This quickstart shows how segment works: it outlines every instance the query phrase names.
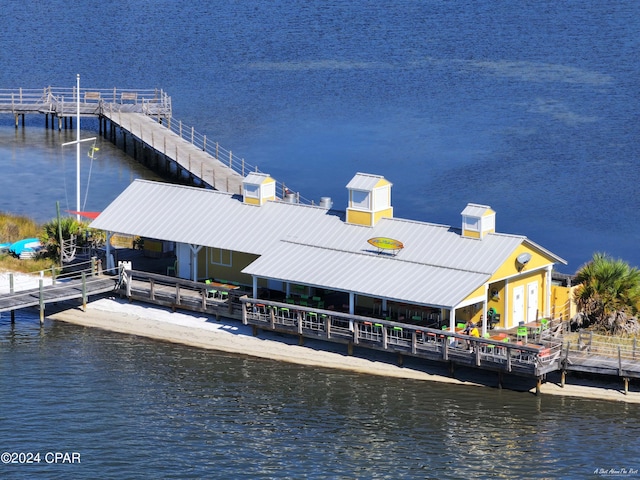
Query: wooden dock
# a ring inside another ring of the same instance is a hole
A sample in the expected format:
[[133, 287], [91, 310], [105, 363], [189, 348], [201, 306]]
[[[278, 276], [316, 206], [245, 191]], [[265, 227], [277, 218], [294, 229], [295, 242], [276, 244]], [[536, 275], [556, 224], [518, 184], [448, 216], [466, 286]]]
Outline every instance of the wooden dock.
[[[176, 177], [180, 183], [185, 183], [237, 194], [241, 192], [243, 178], [251, 171], [258, 171], [257, 167], [250, 165], [216, 143], [172, 118], [171, 98], [163, 90], [153, 89], [146, 90], [118, 89], [80, 89], [79, 102], [76, 88], [63, 88], [47, 87], [42, 89], [0, 89], [0, 114], [12, 114], [15, 118], [15, 126], [24, 125], [25, 114], [45, 115], [45, 127], [62, 129], [71, 128], [79, 107], [80, 115], [98, 117], [100, 124], [100, 133], [115, 143], [121, 145], [126, 152], [128, 148], [132, 148], [134, 157], [161, 174]], [[277, 194], [284, 198], [285, 185], [277, 183]], [[123, 141], [117, 142], [117, 134], [122, 135]]]
[[14, 311], [31, 307], [40, 307], [40, 320], [43, 324], [45, 305], [75, 299], [82, 299], [85, 307], [90, 296], [115, 291], [119, 281], [118, 277], [91, 274], [84, 271], [76, 274], [71, 278], [56, 280], [45, 286], [45, 279], [40, 279], [40, 284], [38, 288], [27, 289], [0, 295], [0, 313], [10, 311], [14, 321]]

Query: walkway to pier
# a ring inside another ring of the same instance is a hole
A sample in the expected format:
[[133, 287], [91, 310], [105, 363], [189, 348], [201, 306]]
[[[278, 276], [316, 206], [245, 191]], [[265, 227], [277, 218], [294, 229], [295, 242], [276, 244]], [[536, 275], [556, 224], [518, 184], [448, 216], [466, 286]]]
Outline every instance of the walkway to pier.
[[199, 178], [201, 182], [217, 190], [238, 194], [242, 194], [243, 168], [242, 161], [240, 174], [232, 168], [234, 161], [232, 154], [229, 159], [230, 166], [206, 151], [206, 144], [199, 148], [194, 141], [189, 142], [182, 135], [174, 133], [171, 129], [171, 119], [167, 118], [161, 123], [151, 116], [136, 112], [127, 112], [120, 109], [113, 109], [110, 103], [102, 112], [102, 117], [121, 129], [124, 135], [130, 134], [134, 142], [134, 157], [138, 156], [137, 148], [139, 144], [161, 155], [191, 177]]
[[119, 283], [119, 277], [98, 275], [93, 264], [89, 268], [77, 271], [63, 277], [54, 278], [50, 277], [39, 279], [39, 288], [33, 288], [16, 291], [11, 287], [10, 293], [0, 295], [0, 313], [10, 311], [13, 319], [15, 310], [32, 307], [39, 307], [41, 324], [44, 320], [44, 311], [47, 304], [60, 302], [75, 299], [82, 299], [85, 307], [89, 296], [111, 292], [115, 290]]

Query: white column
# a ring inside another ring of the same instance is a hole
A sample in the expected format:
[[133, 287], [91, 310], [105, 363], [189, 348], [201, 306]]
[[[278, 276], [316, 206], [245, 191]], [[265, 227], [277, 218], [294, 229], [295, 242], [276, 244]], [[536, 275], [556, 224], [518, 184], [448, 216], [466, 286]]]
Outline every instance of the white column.
[[511, 317], [509, 309], [510, 308], [509, 303], [510, 296], [511, 292], [509, 290], [509, 280], [507, 279], [505, 280], [504, 309], [504, 318], [503, 323], [505, 328], [509, 328], [510, 322], [510, 317]]
[[482, 322], [482, 334], [483, 338], [484, 336], [487, 332], [487, 324], [489, 320], [488, 317], [487, 312], [488, 308], [488, 304], [487, 300], [489, 291], [489, 283], [485, 284], [485, 290], [484, 299], [482, 305], [483, 305]]
[[253, 275], [252, 280], [253, 298], [258, 298], [258, 279], [255, 275], [254, 277]]
[[546, 270], [545, 283], [545, 297], [544, 316], [547, 318], [551, 315], [551, 295], [552, 273], [553, 265], [549, 265]]
[[111, 253], [111, 240], [113, 233], [109, 231], [108, 230], [106, 237], [106, 270], [112, 272], [115, 267], [114, 263], [115, 263]]
[[353, 315], [355, 311], [355, 294], [352, 292], [350, 292], [349, 295], [349, 314]]
[[191, 263], [192, 269], [191, 276], [191, 280], [197, 281], [198, 268], [197, 266], [198, 262], [197, 260], [198, 252], [203, 248], [200, 246], [190, 244], [189, 246], [191, 257]]
[[455, 332], [455, 325], [456, 321], [455, 316], [455, 308], [451, 308], [450, 311], [450, 330], [451, 332]]

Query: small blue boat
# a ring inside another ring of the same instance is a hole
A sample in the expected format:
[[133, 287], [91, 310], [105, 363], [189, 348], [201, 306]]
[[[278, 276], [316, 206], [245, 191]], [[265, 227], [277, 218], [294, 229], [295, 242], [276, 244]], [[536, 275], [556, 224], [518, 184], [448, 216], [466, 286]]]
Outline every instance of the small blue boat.
[[36, 252], [42, 248], [42, 246], [38, 238], [28, 238], [16, 242], [10, 245], [9, 251], [15, 255], [21, 257], [30, 257], [34, 256]]

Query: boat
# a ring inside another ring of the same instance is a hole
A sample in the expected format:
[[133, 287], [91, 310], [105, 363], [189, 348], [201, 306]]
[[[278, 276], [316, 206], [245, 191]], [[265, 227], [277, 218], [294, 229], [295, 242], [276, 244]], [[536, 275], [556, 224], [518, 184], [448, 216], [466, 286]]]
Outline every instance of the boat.
[[12, 244], [10, 243], [0, 243], [0, 255], [4, 254], [9, 253], [9, 250]]
[[15, 242], [9, 246], [9, 252], [21, 258], [21, 259], [28, 258], [32, 258], [42, 249], [42, 245], [38, 238], [28, 238]]

